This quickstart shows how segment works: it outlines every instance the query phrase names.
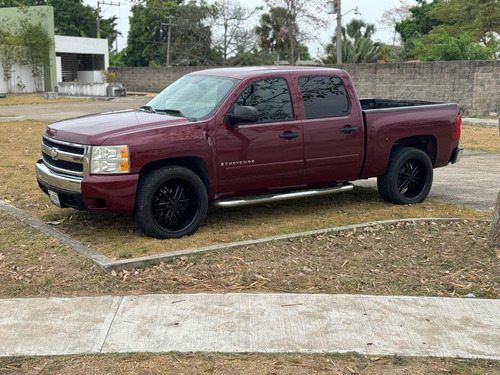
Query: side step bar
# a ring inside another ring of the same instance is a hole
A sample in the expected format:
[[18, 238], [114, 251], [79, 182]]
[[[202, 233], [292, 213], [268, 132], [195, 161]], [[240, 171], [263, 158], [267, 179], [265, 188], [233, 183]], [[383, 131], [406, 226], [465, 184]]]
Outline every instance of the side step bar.
[[350, 182], [342, 185], [338, 185], [333, 187], [310, 190], [298, 191], [287, 193], [283, 193], [271, 195], [266, 195], [250, 197], [244, 199], [228, 200], [214, 200], [211, 204], [216, 207], [233, 207], [264, 203], [308, 197], [351, 191], [354, 187]]

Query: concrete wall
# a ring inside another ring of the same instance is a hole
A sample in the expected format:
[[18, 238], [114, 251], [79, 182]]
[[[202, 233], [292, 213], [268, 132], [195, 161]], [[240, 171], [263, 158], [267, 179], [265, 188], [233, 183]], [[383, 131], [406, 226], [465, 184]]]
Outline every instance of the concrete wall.
[[105, 82], [105, 78], [101, 72], [102, 71], [78, 71], [77, 74], [77, 78], [79, 82], [84, 83], [103, 83]]
[[167, 68], [137, 67], [115, 67], [109, 68], [109, 71], [114, 71], [116, 74], [116, 81], [121, 83], [128, 91], [159, 92], [182, 76], [191, 72], [210, 68], [208, 67], [194, 67], [175, 67]]
[[[37, 91], [36, 89], [35, 80], [32, 74], [31, 68], [30, 66], [22, 65], [17, 64], [13, 65], [11, 72], [11, 77], [10, 82], [6, 82], [3, 78], [3, 68], [0, 63], [0, 93], [29, 93]], [[40, 87], [43, 88], [43, 77], [42, 75]]]
[[[459, 103], [465, 114], [485, 114], [489, 112], [500, 112], [500, 61], [455, 61], [453, 62], [431, 62], [376, 64], [345, 64], [331, 67], [339, 67], [348, 71], [354, 81], [358, 95], [366, 98], [375, 97], [380, 98], [432, 100]], [[115, 72], [117, 82], [121, 82], [128, 91], [139, 91], [158, 92], [184, 74], [206, 68], [196, 67], [173, 67], [169, 69], [162, 68], [134, 67], [109, 68]]]
[[88, 83], [66, 82], [59, 82], [57, 88], [59, 95], [66, 96], [106, 96], [107, 88], [108, 83]]
[[120, 83], [94, 82], [89, 82], [85, 83], [81, 82], [59, 82], [57, 87], [57, 91], [59, 95], [64, 96], [96, 96], [100, 97], [113, 96], [126, 96], [126, 91]]

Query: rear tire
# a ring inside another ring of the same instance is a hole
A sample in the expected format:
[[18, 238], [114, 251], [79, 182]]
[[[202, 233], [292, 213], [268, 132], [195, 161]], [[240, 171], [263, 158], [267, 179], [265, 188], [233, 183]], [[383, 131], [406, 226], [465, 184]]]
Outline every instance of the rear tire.
[[385, 174], [377, 178], [377, 184], [380, 195], [385, 201], [403, 205], [419, 203], [423, 201], [427, 196], [431, 188], [433, 180], [433, 166], [427, 154], [420, 149], [408, 147], [402, 147], [392, 151]]
[[162, 239], [177, 238], [192, 234], [197, 230], [205, 218], [208, 207], [208, 195], [205, 186], [199, 177], [192, 171], [183, 167], [175, 166], [169, 166], [150, 172], [140, 179], [137, 192], [134, 213], [134, 217], [138, 226], [146, 235], [156, 238]]

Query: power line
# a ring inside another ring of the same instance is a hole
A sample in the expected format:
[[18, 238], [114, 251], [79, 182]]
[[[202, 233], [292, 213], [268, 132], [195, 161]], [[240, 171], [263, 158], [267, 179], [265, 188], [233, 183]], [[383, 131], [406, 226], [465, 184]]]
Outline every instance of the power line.
[[116, 3], [116, 4], [111, 1], [112, 2], [101, 1], [97, 1], [97, 7], [96, 11], [97, 15], [97, 38], [100, 38], [101, 28], [100, 24], [101, 18], [101, 14], [100, 16], [101, 10], [100, 5], [119, 6], [120, 6], [120, 3]]

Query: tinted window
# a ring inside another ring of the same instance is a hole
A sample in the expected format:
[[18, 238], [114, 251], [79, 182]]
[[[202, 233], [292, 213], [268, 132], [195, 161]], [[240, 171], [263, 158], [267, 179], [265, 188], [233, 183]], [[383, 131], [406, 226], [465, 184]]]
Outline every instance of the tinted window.
[[334, 76], [314, 76], [312, 77], [300, 77], [299, 82], [304, 104], [307, 119], [323, 118], [344, 116], [349, 114], [350, 110], [349, 102], [346, 90], [341, 79]]
[[259, 111], [259, 122], [266, 122], [290, 120], [294, 119], [289, 89], [286, 80], [281, 78], [274, 78], [272, 79], [267, 79], [255, 82], [245, 89], [236, 101], [232, 108], [233, 112], [236, 106], [253, 106]]

